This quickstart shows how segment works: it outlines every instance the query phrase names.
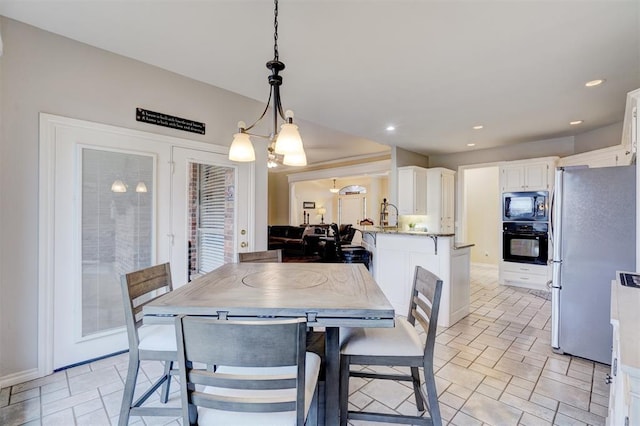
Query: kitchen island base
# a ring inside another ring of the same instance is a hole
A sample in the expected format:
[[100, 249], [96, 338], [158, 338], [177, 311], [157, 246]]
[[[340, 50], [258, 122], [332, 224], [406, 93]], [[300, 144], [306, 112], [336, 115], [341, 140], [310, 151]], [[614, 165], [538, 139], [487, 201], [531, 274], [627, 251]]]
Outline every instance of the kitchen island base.
[[373, 255], [373, 259], [371, 271], [376, 281], [394, 307], [397, 314], [404, 315], [408, 313], [410, 292], [415, 268], [418, 264], [443, 279], [443, 288], [438, 319], [438, 326], [449, 327], [469, 314], [470, 308], [470, 244], [455, 244], [453, 234], [435, 234], [404, 232], [365, 232], [363, 240]]

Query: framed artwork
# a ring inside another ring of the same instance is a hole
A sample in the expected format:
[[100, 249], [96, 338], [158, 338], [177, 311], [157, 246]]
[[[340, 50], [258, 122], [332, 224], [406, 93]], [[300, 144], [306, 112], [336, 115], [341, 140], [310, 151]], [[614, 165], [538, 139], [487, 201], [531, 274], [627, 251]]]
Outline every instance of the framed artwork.
[[303, 208], [306, 209], [315, 209], [315, 202], [305, 201], [303, 203]]

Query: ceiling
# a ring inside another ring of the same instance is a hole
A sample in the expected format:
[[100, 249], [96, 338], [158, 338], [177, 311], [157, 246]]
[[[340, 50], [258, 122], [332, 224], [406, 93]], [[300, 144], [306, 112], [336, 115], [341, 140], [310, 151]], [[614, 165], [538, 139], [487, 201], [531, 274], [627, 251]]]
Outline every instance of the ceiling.
[[[282, 93], [284, 107], [295, 111], [311, 164], [359, 154], [373, 154], [393, 145], [428, 155], [458, 152], [573, 135], [622, 121], [627, 92], [640, 87], [640, 1], [519, 1], [451, 0], [447, 1], [393, 0], [279, 0], [279, 53], [284, 64]], [[116, 1], [112, 0], [38, 1], [0, 0], [1, 15], [199, 80], [266, 103], [268, 93], [266, 61], [273, 59], [273, 3], [269, 0], [228, 0]], [[587, 81], [603, 77], [605, 84], [591, 88], [584, 87]], [[345, 135], [356, 137], [346, 150]], [[571, 120], [585, 120], [581, 125], [569, 126]], [[396, 131], [386, 131], [387, 125], [395, 125]], [[248, 122], [258, 117], [237, 117]], [[472, 130], [474, 125], [484, 125], [482, 130]]]

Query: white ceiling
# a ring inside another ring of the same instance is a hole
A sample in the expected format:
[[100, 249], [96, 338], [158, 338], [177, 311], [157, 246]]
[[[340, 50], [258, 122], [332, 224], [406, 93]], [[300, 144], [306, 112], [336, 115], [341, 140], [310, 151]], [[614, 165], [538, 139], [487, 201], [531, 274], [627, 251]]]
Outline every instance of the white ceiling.
[[[404, 0], [280, 0], [279, 39], [280, 58], [286, 65], [282, 90], [284, 108], [294, 109], [297, 118], [335, 130], [328, 136], [302, 134], [309, 151], [310, 163], [381, 150], [373, 141], [426, 154], [448, 153], [572, 135], [623, 120], [626, 93], [640, 86], [640, 1], [571, 1]], [[266, 62], [273, 58], [273, 4], [271, 0], [226, 0], [118, 1], [114, 0], [36, 1], [0, 0], [0, 13], [5, 16], [265, 102], [268, 94]], [[348, 152], [332, 141], [342, 132], [359, 137]], [[584, 83], [595, 78], [606, 78], [605, 85], [586, 89]], [[585, 120], [581, 126], [568, 126], [570, 120]], [[384, 129], [391, 123], [398, 127], [392, 134]], [[483, 130], [471, 130], [477, 124], [485, 125]], [[237, 117], [249, 122], [258, 117]]]

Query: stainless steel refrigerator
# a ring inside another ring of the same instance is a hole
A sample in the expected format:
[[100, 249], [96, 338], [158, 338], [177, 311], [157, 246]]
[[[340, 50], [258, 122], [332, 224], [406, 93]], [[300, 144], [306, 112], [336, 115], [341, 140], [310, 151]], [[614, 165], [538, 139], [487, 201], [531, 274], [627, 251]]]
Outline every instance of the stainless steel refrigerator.
[[574, 167], [558, 168], [556, 174], [552, 213], [553, 274], [552, 289], [552, 329], [551, 344], [555, 351], [577, 356], [607, 364], [611, 363], [612, 329], [610, 323], [610, 289], [617, 270], [635, 271], [635, 237], [636, 191], [635, 166], [621, 166], [601, 168]]

